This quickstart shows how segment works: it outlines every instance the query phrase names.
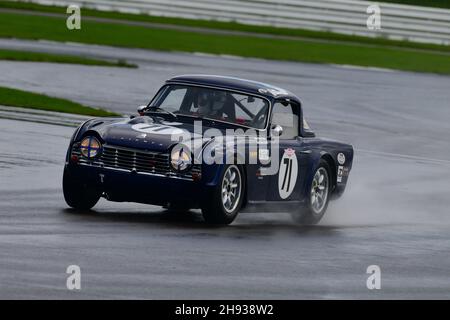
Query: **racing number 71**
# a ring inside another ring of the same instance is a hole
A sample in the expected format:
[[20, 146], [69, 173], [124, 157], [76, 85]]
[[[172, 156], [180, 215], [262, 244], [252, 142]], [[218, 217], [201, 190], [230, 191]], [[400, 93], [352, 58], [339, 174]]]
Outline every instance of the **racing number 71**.
[[[285, 192], [289, 192], [290, 182], [291, 178], [292, 166], [292, 159], [288, 158], [285, 158], [283, 162], [283, 163], [286, 167], [285, 171], [282, 185], [281, 189], [287, 191]], [[287, 186], [286, 186], [286, 182], [287, 182]], [[285, 190], [285, 185], [286, 187], [286, 189]]]

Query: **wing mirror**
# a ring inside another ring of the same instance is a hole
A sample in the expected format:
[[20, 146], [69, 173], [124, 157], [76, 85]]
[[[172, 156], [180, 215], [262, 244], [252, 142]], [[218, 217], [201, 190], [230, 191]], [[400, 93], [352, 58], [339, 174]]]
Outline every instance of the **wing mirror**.
[[146, 105], [142, 105], [141, 107], [140, 105], [137, 109], [138, 114], [141, 116], [145, 115], [144, 114], [144, 112], [147, 107]]
[[304, 131], [302, 136], [307, 138], [311, 138], [316, 137], [315, 133], [313, 131], [305, 130]]
[[271, 130], [271, 136], [275, 137], [279, 137], [283, 134], [283, 130], [282, 126], [278, 125], [272, 125]]

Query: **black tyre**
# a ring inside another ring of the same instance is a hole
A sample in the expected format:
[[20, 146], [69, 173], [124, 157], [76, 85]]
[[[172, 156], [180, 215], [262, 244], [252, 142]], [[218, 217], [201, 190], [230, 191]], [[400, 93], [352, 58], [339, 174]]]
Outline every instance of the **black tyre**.
[[202, 213], [204, 218], [207, 223], [224, 225], [229, 224], [235, 219], [242, 205], [245, 189], [245, 180], [243, 171], [239, 166], [232, 164], [234, 165], [227, 165], [223, 171], [220, 181], [216, 188], [213, 190], [212, 195], [206, 198], [202, 208]]
[[100, 192], [89, 186], [81, 183], [72, 178], [68, 172], [64, 169], [63, 180], [63, 190], [64, 198], [67, 204], [71, 207], [75, 209], [82, 210], [88, 210], [96, 205], [100, 198]]
[[309, 185], [307, 197], [305, 206], [300, 209], [299, 212], [293, 212], [292, 215], [293, 219], [298, 223], [305, 225], [312, 225], [316, 224], [320, 221], [327, 209], [330, 197], [330, 192], [332, 183], [331, 178], [331, 169], [325, 160], [320, 160], [319, 165], [316, 170], [310, 185]]

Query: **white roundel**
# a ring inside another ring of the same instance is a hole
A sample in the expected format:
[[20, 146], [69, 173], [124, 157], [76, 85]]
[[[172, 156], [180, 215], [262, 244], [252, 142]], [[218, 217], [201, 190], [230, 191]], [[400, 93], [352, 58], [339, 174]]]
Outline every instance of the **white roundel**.
[[278, 187], [280, 196], [283, 200], [289, 197], [293, 191], [295, 187], [298, 173], [298, 163], [296, 155], [294, 149], [289, 148], [285, 149], [284, 153], [281, 159], [278, 181]]
[[344, 154], [342, 153], [338, 153], [337, 158], [339, 164], [342, 165], [345, 163], [346, 159]]
[[141, 132], [150, 134], [171, 135], [179, 135], [183, 134], [183, 130], [179, 128], [175, 128], [172, 126], [156, 123], [140, 123], [136, 124], [131, 127], [133, 130]]

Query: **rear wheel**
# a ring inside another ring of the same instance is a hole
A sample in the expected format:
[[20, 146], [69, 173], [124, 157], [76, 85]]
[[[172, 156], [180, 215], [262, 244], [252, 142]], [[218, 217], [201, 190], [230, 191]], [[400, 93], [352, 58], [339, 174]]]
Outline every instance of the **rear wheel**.
[[75, 209], [84, 210], [88, 210], [96, 205], [100, 198], [100, 192], [89, 186], [85, 184], [79, 182], [74, 179], [70, 175], [66, 170], [64, 170], [63, 179], [63, 190], [64, 198], [67, 204], [71, 207]]
[[292, 216], [295, 221], [301, 224], [310, 225], [316, 224], [320, 221], [327, 209], [329, 201], [329, 197], [331, 182], [330, 168], [327, 162], [323, 160], [321, 160], [318, 167], [315, 172], [313, 178], [309, 187], [309, 191], [307, 195], [306, 204], [299, 212], [292, 213]]
[[230, 224], [236, 217], [242, 205], [245, 187], [245, 181], [242, 169], [236, 165], [227, 165], [222, 174], [220, 182], [212, 192], [212, 196], [205, 199], [202, 209], [203, 216], [206, 222], [214, 224]]

